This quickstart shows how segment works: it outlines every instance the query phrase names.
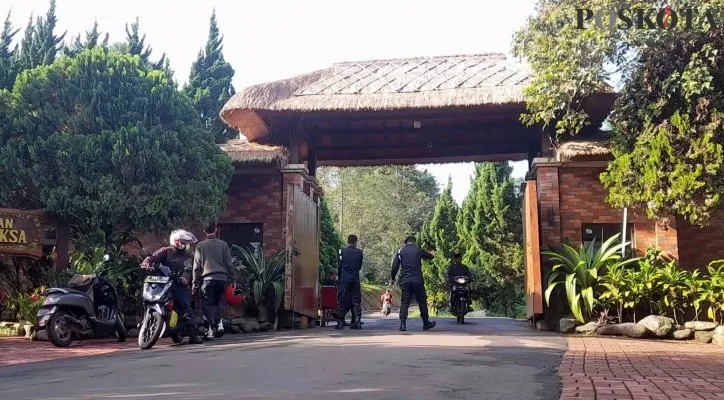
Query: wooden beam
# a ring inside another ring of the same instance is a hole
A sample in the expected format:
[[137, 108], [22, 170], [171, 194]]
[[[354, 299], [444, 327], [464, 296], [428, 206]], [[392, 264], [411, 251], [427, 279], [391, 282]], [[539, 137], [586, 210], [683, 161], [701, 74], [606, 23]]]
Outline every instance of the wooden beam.
[[339, 160], [372, 159], [382, 158], [387, 159], [424, 158], [431, 158], [484, 155], [528, 153], [525, 145], [507, 143], [505, 144], [481, 145], [476, 145], [449, 147], [417, 147], [413, 148], [407, 147], [388, 147], [356, 149], [337, 149], [333, 150], [319, 149], [316, 151], [318, 160]]
[[317, 129], [309, 132], [311, 138], [322, 136], [342, 136], [348, 138], [354, 136], [366, 136], [384, 134], [399, 134], [403, 135], [407, 134], [439, 136], [442, 135], [483, 135], [508, 134], [515, 133], [523, 135], [535, 136], [540, 131], [540, 127], [526, 127], [517, 123], [501, 124], [484, 124], [474, 123], [472, 124], [457, 124], [453, 126], [444, 126], [424, 125], [420, 128], [408, 127], [396, 127], [370, 128], [354, 129], [350, 128], [340, 129]]
[[507, 143], [525, 144], [528, 149], [535, 146], [538, 141], [537, 136], [531, 135], [526, 132], [512, 131], [506, 134], [489, 134], [482, 132], [448, 131], [444, 133], [436, 132], [409, 133], [405, 134], [397, 133], [368, 135], [330, 136], [318, 136], [314, 138], [315, 142], [314, 146], [319, 150], [327, 150], [341, 148], [375, 147], [404, 146], [408, 147], [432, 145], [436, 147], [447, 146], [456, 146], [481, 145]]
[[314, 177], [316, 176], [317, 162], [317, 157], [315, 149], [313, 147], [309, 147], [308, 156], [308, 171], [310, 176]]

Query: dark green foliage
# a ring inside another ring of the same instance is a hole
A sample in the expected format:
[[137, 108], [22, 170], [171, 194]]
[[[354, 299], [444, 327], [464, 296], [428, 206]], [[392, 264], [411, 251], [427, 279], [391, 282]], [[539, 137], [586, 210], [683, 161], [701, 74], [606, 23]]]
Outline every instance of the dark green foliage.
[[205, 48], [200, 50], [197, 59], [192, 66], [188, 84], [184, 90], [192, 100], [193, 104], [200, 116], [203, 126], [207, 129], [211, 130], [217, 143], [224, 143], [229, 139], [237, 136], [236, 132], [221, 121], [219, 113], [226, 102], [234, 95], [235, 91], [232, 82], [234, 71], [230, 64], [225, 61], [223, 54], [223, 38], [220, 34], [217, 23], [215, 10], [210, 17], [209, 36]]
[[18, 78], [12, 96], [13, 126], [1, 131], [0, 144], [0, 203], [10, 206], [38, 206], [63, 217], [83, 232], [100, 229], [110, 238], [114, 232], [165, 230], [177, 223], [194, 221], [203, 222], [215, 219], [226, 206], [225, 192], [231, 177], [232, 168], [229, 159], [214, 143], [209, 133], [201, 127], [188, 99], [176, 90], [162, 71], [152, 70], [138, 58], [97, 48], [84, 51], [74, 58], [61, 58], [52, 65], [23, 72]]
[[459, 240], [456, 225], [459, 209], [452, 196], [452, 182], [449, 178], [447, 186], [437, 199], [434, 211], [430, 219], [426, 221], [419, 236], [420, 244], [423, 248], [434, 248], [436, 252], [435, 258], [423, 265], [423, 273], [430, 301], [436, 310], [446, 306], [448, 301], [447, 269], [452, 263], [453, 255], [457, 250]]
[[0, 90], [5, 89], [11, 89], [14, 83], [17, 72], [18, 64], [16, 57], [17, 57], [17, 45], [13, 47], [13, 39], [20, 29], [14, 29], [10, 21], [11, 13], [8, 12], [1, 31], [0, 34]]
[[108, 48], [109, 33], [107, 33], [101, 37], [101, 33], [98, 28], [97, 20], [90, 31], [86, 31], [85, 40], [83, 40], [80, 34], [74, 38], [71, 44], [64, 49], [65, 55], [74, 56], [87, 49], [92, 49], [97, 47]]
[[[724, 178], [722, 145], [724, 141], [724, 76], [721, 72], [724, 61], [724, 25], [720, 23], [712, 30], [706, 14], [712, 12], [716, 21], [723, 21], [724, 0], [699, 1], [681, 0], [665, 3], [680, 11], [679, 27], [669, 29], [575, 29], [576, 10], [582, 2], [570, 0], [539, 0], [536, 11], [527, 24], [516, 36], [514, 52], [529, 61], [536, 75], [526, 92], [527, 114], [522, 117], [525, 123], [555, 124], [558, 136], [578, 134], [589, 121], [582, 99], [606, 89], [614, 78], [620, 78], [621, 89], [611, 120], [616, 159], [601, 179], [609, 191], [609, 202], [618, 207], [631, 206], [645, 209], [651, 218], [680, 214], [696, 225], [705, 225], [721, 205]], [[591, 0], [585, 6], [592, 9], [619, 9], [623, 3], [613, 0]], [[636, 0], [624, 4], [628, 9], [651, 9], [651, 1]], [[684, 29], [683, 9], [694, 9], [693, 29]]]
[[512, 167], [506, 163], [482, 163], [477, 165], [470, 192], [464, 202], [457, 220], [457, 227], [460, 240], [460, 246], [464, 251], [464, 261], [477, 277], [474, 294], [489, 311], [514, 316], [516, 306], [523, 301], [522, 293], [523, 281], [523, 267], [521, 197], [511, 176]]
[[321, 229], [320, 252], [320, 271], [319, 280], [321, 284], [326, 285], [332, 284], [331, 276], [331, 272], [337, 270], [338, 264], [338, 250], [345, 246], [335, 226], [333, 217], [325, 199], [322, 199], [320, 206], [321, 210]]
[[38, 17], [34, 24], [32, 14], [26, 28], [24, 36], [21, 42], [19, 58], [20, 71], [34, 68], [38, 66], [52, 64], [61, 50], [65, 33], [59, 36], [55, 34], [55, 30], [57, 22], [56, 11], [56, 0], [50, 0], [50, 6], [45, 17]]

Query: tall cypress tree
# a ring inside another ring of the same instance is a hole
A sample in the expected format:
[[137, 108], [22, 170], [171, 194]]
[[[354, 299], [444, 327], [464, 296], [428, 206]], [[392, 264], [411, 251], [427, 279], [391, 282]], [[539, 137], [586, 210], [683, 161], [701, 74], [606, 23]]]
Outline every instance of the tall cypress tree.
[[57, 22], [56, 11], [56, 0], [50, 0], [50, 6], [45, 17], [38, 17], [34, 25], [32, 14], [21, 43], [20, 66], [21, 70], [34, 68], [41, 65], [48, 65], [54, 62], [63, 45], [63, 41], [65, 33], [59, 36], [55, 34]]
[[512, 168], [506, 163], [477, 163], [471, 190], [463, 205], [457, 224], [460, 237], [460, 244], [465, 250], [465, 262], [483, 278], [478, 281], [477, 290], [481, 296], [485, 307], [510, 314], [514, 314], [516, 305], [521, 301], [520, 296], [523, 281], [522, 248], [522, 218], [520, 212], [521, 199], [514, 186], [514, 181], [511, 176]]
[[223, 54], [223, 38], [220, 34], [214, 9], [210, 18], [209, 35], [205, 48], [200, 50], [197, 59], [192, 66], [188, 84], [184, 89], [191, 99], [205, 126], [213, 132], [217, 143], [223, 143], [236, 136], [236, 132], [224, 124], [219, 117], [220, 110], [235, 92], [232, 82], [234, 71], [230, 64], [225, 61]]
[[14, 29], [10, 20], [11, 15], [11, 11], [9, 11], [4, 22], [2, 32], [0, 32], [0, 89], [11, 89], [15, 81], [15, 77], [17, 73], [16, 58], [17, 50], [17, 46], [12, 46], [14, 36], [18, 33], [19, 29]]
[[65, 55], [74, 56], [86, 49], [91, 49], [97, 47], [108, 48], [109, 33], [106, 33], [101, 40], [101, 33], [98, 27], [97, 21], [95, 21], [91, 30], [85, 32], [85, 40], [83, 40], [81, 34], [78, 34], [73, 40], [71, 44], [64, 49]]
[[450, 177], [447, 186], [437, 198], [435, 208], [429, 220], [424, 223], [420, 242], [424, 247], [431, 246], [438, 252], [433, 260], [423, 265], [423, 274], [428, 291], [429, 291], [433, 308], [438, 309], [446, 304], [448, 300], [446, 278], [447, 270], [451, 263], [453, 255], [457, 250], [459, 239], [456, 224], [459, 212], [459, 208], [452, 196], [452, 181]]
[[149, 62], [149, 58], [153, 50], [145, 44], [145, 34], [141, 35], [140, 32], [140, 24], [138, 16], [135, 21], [130, 26], [130, 30], [127, 23], [125, 27], [126, 35], [127, 52], [132, 55], [138, 55], [143, 62]]

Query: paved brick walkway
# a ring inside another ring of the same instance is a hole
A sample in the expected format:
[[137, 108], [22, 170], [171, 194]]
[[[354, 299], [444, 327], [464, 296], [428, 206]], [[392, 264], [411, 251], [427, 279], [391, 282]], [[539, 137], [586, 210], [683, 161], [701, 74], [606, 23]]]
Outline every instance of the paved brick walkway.
[[80, 344], [76, 342], [67, 348], [58, 348], [54, 346], [49, 342], [41, 341], [29, 341], [29, 339], [9, 337], [0, 337], [0, 367], [9, 365], [44, 361], [62, 358], [85, 356], [100, 355], [115, 352], [137, 349], [137, 344], [136, 340], [131, 338], [125, 343], [120, 343], [112, 339], [103, 339], [84, 341]]
[[688, 342], [681, 342], [592, 337], [569, 337], [567, 350], [559, 370], [563, 385], [561, 400], [583, 399], [590, 400], [628, 399], [635, 400], [659, 400], [698, 399], [703, 400], [724, 399], [724, 347]]

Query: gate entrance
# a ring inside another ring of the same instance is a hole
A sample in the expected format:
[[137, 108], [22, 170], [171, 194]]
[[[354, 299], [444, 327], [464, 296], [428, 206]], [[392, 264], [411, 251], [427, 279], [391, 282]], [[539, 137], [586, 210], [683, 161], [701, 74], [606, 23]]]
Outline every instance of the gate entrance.
[[[334, 65], [330, 68], [284, 80], [252, 86], [237, 93], [225, 106], [220, 114], [227, 124], [237, 129], [253, 144], [288, 148], [288, 164], [282, 170], [284, 186], [293, 185], [316, 204], [321, 192], [314, 177], [318, 166], [366, 166], [491, 161], [511, 161], [528, 160], [530, 166], [536, 157], [552, 157], [550, 132], [539, 126], [527, 127], [520, 123], [520, 116], [526, 110], [522, 93], [533, 75], [527, 65], [499, 54], [475, 55], [347, 62]], [[287, 248], [290, 252], [288, 292], [285, 302], [287, 309], [299, 307], [295, 312], [310, 316], [309, 300], [295, 300], [305, 296], [311, 286], [311, 273], [303, 272], [313, 264], [318, 265], [318, 254], [309, 249], [306, 254], [302, 249], [312, 244], [303, 241], [302, 236], [318, 237], [319, 224], [312, 224], [312, 211], [299, 206], [296, 190], [285, 190]], [[527, 186], [524, 210], [526, 254], [526, 287], [529, 318], [543, 313], [540, 265], [539, 209], [535, 181], [533, 177], [532, 183]], [[590, 131], [595, 133], [608, 113], [614, 97], [610, 95], [603, 94], [582, 100], [580, 104], [591, 117]], [[303, 213], [306, 222], [297, 222], [297, 212]]]

